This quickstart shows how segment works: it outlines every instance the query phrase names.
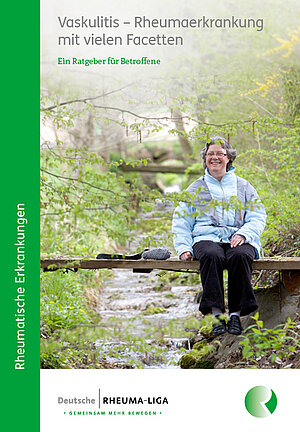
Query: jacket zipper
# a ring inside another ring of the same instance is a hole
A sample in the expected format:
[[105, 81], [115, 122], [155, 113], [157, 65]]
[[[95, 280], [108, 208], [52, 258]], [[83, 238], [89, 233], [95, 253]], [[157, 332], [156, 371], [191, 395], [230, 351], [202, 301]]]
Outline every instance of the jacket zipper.
[[[222, 201], [226, 202], [226, 197], [221, 181], [219, 183], [223, 194], [224, 200]], [[222, 217], [224, 221], [224, 206], [222, 206]], [[227, 218], [227, 224], [229, 223], [228, 219], [228, 215]]]

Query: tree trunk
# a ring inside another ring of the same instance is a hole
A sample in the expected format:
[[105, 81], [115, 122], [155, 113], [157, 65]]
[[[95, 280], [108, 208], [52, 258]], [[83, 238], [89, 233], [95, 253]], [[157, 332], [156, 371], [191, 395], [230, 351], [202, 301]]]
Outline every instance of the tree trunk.
[[188, 160], [192, 160], [192, 147], [186, 135], [181, 111], [178, 108], [174, 113], [174, 121], [178, 134], [179, 141], [183, 152], [183, 156]]

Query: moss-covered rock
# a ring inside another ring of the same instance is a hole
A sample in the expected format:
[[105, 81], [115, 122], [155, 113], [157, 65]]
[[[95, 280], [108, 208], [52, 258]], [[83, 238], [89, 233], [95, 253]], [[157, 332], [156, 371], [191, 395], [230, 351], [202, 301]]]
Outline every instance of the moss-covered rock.
[[193, 349], [189, 352], [183, 355], [180, 360], [179, 364], [181, 368], [186, 369], [193, 369], [200, 368], [198, 369], [207, 368], [213, 368], [216, 362], [214, 359], [214, 354], [218, 349], [220, 345], [219, 341], [215, 340], [210, 343], [210, 342], [203, 340], [194, 344]]
[[193, 350], [188, 353], [183, 355], [180, 360], [179, 363], [180, 367], [183, 369], [188, 369], [193, 368], [199, 359], [199, 356], [197, 351], [196, 351]]
[[166, 310], [166, 308], [162, 307], [147, 307], [143, 312], [142, 310], [143, 315], [151, 315], [160, 313], [164, 313]]
[[168, 293], [163, 296], [166, 298], [177, 298], [177, 295], [173, 293]]
[[193, 345], [193, 349], [196, 350], [200, 351], [206, 344], [207, 346], [207, 342], [208, 341], [202, 340], [198, 342], [197, 342]]
[[211, 359], [207, 358], [206, 354], [203, 357], [200, 351], [193, 350], [188, 353], [183, 355], [180, 360], [179, 364], [182, 369], [213, 369], [214, 367], [215, 362]]
[[153, 290], [157, 292], [166, 291], [170, 291], [171, 289], [171, 287], [161, 282], [159, 283], [154, 286], [153, 285]]

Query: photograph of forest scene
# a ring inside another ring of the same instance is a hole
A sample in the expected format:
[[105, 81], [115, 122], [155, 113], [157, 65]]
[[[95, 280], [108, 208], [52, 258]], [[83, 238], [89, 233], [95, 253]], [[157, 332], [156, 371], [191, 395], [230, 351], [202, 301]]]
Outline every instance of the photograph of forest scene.
[[[118, 1], [114, 0], [111, 7], [116, 16], [143, 15], [151, 17], [201, 18], [204, 14], [215, 17], [252, 17], [263, 19], [264, 28], [259, 31], [255, 28], [175, 29], [169, 31], [184, 35], [186, 45], [174, 47], [148, 47], [131, 51], [124, 48], [122, 56], [136, 58], [161, 58], [161, 65], [87, 66], [58, 65], [50, 27], [52, 6], [43, 1], [43, 14], [48, 23], [42, 28], [41, 89], [41, 259], [95, 259], [99, 253], [140, 256], [146, 249], [162, 248], [170, 251], [172, 260], [177, 258], [172, 239], [172, 219], [174, 208], [181, 201], [190, 200], [185, 189], [204, 173], [200, 151], [212, 136], [222, 135], [237, 150], [236, 173], [250, 182], [256, 189], [267, 213], [267, 223], [261, 238], [264, 258], [295, 259], [295, 273], [288, 275], [276, 270], [253, 270], [252, 283], [259, 302], [259, 311], [243, 321], [244, 332], [237, 337], [228, 334], [211, 338], [212, 317], [200, 315], [198, 305], [202, 290], [198, 272], [156, 270], [141, 273], [120, 269], [41, 271], [41, 369], [170, 368], [300, 368], [299, 266], [300, 248], [300, 64], [299, 3], [295, 0], [252, 1], [248, 2], [212, 1], [208, 7], [197, 1], [185, 3], [167, 0], [161, 8], [158, 0], [142, 6], [133, 0], [117, 9]], [[108, 57], [113, 49], [103, 52], [97, 47], [97, 57]], [[85, 58], [94, 58], [93, 49], [85, 47]], [[111, 15], [110, 8], [101, 1], [103, 14]], [[74, 8], [73, 16], [92, 13]], [[55, 14], [65, 15], [62, 2]], [[239, 202], [231, 202], [232, 208], [239, 209]], [[224, 271], [225, 288], [228, 276]], [[66, 48], [65, 57], [72, 56]]]

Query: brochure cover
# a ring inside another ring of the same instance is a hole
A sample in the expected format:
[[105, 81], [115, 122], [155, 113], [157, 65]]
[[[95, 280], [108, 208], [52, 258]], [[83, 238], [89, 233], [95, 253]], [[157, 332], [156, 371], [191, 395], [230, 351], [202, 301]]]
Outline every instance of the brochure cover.
[[[188, 427], [231, 430], [238, 426], [246, 430], [282, 430], [286, 424], [297, 424], [297, 387], [300, 363], [299, 268], [299, 23], [300, 9], [297, 1], [188, 1], [171, 0], [144, 2], [43, 0], [38, 4], [6, 8], [3, 30], [5, 57], [4, 115], [3, 220], [4, 300], [2, 310], [5, 336], [2, 359], [3, 388], [2, 408], [11, 430], [27, 429], [32, 431], [121, 429], [131, 431], [170, 428], [175, 431]], [[217, 282], [211, 283], [213, 269], [205, 265], [211, 243], [217, 244], [227, 260]], [[39, 36], [40, 42], [40, 90], [39, 85]], [[217, 304], [211, 293], [224, 301]]]

